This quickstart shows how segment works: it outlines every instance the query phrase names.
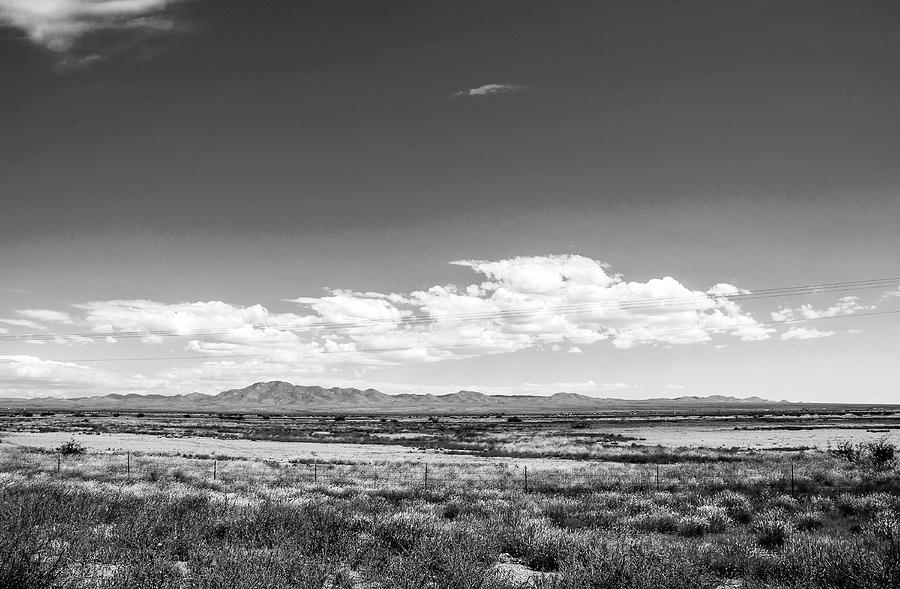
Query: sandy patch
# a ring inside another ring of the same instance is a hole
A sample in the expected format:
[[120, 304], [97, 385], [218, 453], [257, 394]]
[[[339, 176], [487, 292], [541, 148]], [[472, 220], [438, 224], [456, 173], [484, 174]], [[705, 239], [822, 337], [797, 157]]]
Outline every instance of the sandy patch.
[[572, 460], [495, 458], [453, 454], [398, 445], [268, 441], [233, 439], [220, 439], [208, 437], [167, 437], [144, 434], [115, 433], [95, 435], [75, 434], [68, 432], [13, 432], [3, 435], [0, 444], [52, 449], [72, 439], [94, 452], [122, 452], [126, 451], [162, 454], [202, 454], [277, 461], [306, 460], [353, 462], [382, 462], [386, 461], [498, 465], [502, 464], [538, 468], [571, 469], [588, 463]]
[[855, 443], [871, 441], [886, 437], [891, 441], [900, 445], [900, 429], [891, 429], [886, 432], [872, 432], [865, 429], [834, 428], [786, 429], [737, 429], [727, 424], [717, 424], [706, 426], [656, 424], [652, 426], [623, 427], [612, 430], [616, 433], [641, 439], [640, 444], [653, 446], [660, 445], [668, 447], [749, 448], [758, 450], [801, 446], [825, 449], [829, 446], [834, 447], [845, 441]]

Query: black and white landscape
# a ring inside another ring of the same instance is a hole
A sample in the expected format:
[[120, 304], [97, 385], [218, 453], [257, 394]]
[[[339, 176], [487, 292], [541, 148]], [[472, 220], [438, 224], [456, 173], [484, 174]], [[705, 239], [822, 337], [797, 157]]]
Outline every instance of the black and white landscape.
[[348, 588], [894, 589], [900, 585], [900, 3], [887, 0], [456, 0], [0, 0], [0, 588]]

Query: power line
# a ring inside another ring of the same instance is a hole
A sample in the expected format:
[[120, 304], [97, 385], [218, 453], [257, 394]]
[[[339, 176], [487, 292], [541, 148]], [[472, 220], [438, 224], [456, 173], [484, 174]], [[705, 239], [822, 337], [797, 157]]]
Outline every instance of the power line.
[[53, 341], [66, 338], [103, 339], [110, 337], [121, 339], [156, 337], [182, 337], [228, 335], [241, 328], [264, 329], [302, 333], [314, 331], [338, 331], [370, 328], [388, 324], [397, 328], [463, 321], [483, 321], [516, 319], [542, 313], [573, 314], [611, 310], [668, 310], [679, 305], [702, 304], [719, 299], [734, 301], [743, 301], [782, 297], [845, 292], [890, 287], [900, 282], [900, 278], [892, 277], [865, 280], [812, 284], [765, 289], [731, 294], [715, 295], [704, 293], [688, 296], [585, 303], [543, 307], [435, 315], [411, 315], [394, 319], [373, 319], [348, 322], [317, 322], [309, 325], [283, 324], [259, 324], [245, 325], [228, 328], [213, 328], [184, 331], [174, 330], [154, 330], [105, 332], [0, 334], [0, 342], [21, 341]]

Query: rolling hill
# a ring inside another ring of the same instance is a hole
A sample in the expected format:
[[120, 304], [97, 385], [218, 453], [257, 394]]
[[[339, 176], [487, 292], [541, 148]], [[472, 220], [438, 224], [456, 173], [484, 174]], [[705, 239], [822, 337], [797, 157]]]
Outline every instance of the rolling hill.
[[227, 390], [214, 395], [196, 393], [172, 395], [111, 394], [102, 396], [61, 399], [49, 397], [28, 399], [18, 398], [0, 399], [0, 408], [15, 409], [34, 409], [144, 411], [242, 412], [255, 411], [327, 413], [538, 413], [643, 410], [664, 410], [702, 406], [741, 407], [772, 405], [776, 403], [758, 397], [740, 398], [722, 396], [665, 398], [634, 400], [591, 397], [575, 393], [559, 392], [549, 396], [527, 395], [490, 395], [468, 390], [443, 395], [425, 394], [386, 394], [374, 389], [365, 389], [295, 385], [284, 381], [256, 382], [245, 388]]

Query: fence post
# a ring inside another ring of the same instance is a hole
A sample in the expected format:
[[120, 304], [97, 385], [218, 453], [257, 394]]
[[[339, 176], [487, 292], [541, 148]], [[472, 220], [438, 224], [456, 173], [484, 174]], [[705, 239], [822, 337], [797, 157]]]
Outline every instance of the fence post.
[[524, 468], [524, 492], [528, 494], [528, 480], [527, 465], [525, 465]]
[[213, 479], [214, 481], [217, 480], [217, 463], [216, 459], [214, 459], [213, 464]]
[[57, 461], [56, 472], [58, 473], [60, 472], [61, 460], [61, 454], [58, 453], [57, 456]]
[[130, 451], [126, 453], [127, 459], [127, 465], [126, 467], [127, 475], [130, 479]]
[[313, 464], [314, 470], [314, 484], [317, 484], [317, 463], [314, 462]]
[[426, 461], [425, 465], [424, 474], [424, 491], [427, 491], [428, 481], [428, 465]]

